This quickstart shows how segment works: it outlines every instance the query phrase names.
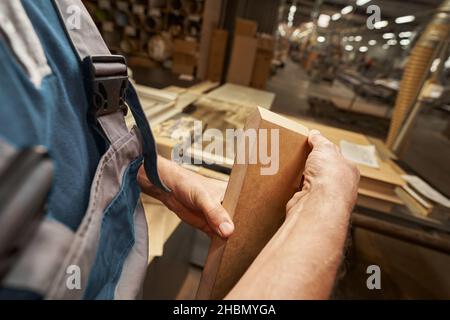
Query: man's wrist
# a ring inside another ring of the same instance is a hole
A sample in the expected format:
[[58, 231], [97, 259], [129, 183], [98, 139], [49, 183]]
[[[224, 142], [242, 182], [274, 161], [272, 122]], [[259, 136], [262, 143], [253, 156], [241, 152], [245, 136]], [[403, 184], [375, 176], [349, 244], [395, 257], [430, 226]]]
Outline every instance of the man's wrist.
[[325, 186], [315, 186], [309, 190], [304, 192], [302, 196], [291, 211], [296, 212], [293, 214], [306, 214], [325, 215], [330, 218], [336, 216], [343, 219], [348, 219], [353, 209], [354, 203], [353, 199], [348, 199], [342, 196], [342, 193], [337, 190], [330, 190]]

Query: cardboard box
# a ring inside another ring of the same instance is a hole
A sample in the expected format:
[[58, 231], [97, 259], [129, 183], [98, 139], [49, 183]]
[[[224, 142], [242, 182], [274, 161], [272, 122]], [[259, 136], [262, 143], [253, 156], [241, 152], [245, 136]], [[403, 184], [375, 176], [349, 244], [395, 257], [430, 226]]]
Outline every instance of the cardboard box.
[[174, 42], [173, 53], [173, 59], [172, 72], [178, 74], [194, 75], [195, 69], [197, 65], [197, 53], [198, 43], [194, 41], [176, 39]]
[[174, 45], [173, 49], [174, 53], [183, 53], [191, 55], [196, 55], [197, 53], [198, 43], [194, 41], [177, 39], [174, 41]]
[[175, 53], [173, 56], [173, 62], [177, 64], [182, 64], [192, 66], [196, 66], [197, 64], [197, 60], [195, 56], [190, 55], [182, 53]]
[[270, 76], [272, 60], [273, 58], [273, 53], [269, 51], [262, 50], [258, 50], [256, 55], [251, 82], [251, 86], [255, 88], [261, 89], [265, 89], [268, 80]]
[[176, 74], [183, 75], [194, 75], [195, 67], [195, 66], [184, 65], [180, 64], [173, 64], [172, 67], [172, 72]]
[[256, 38], [249, 37], [243, 36], [235, 36], [231, 58], [227, 76], [227, 82], [240, 85], [249, 86], [252, 78], [254, 63], [255, 65], [255, 58], [257, 50], [257, 46], [258, 42]]
[[273, 52], [275, 49], [275, 41], [274, 37], [266, 34], [262, 34], [258, 36], [258, 50], [261, 50]]
[[196, 57], [188, 54], [180, 53], [174, 53], [173, 57], [172, 72], [178, 74], [180, 74], [193, 75], [197, 64], [197, 60]]
[[234, 32], [235, 36], [242, 36], [253, 37], [256, 35], [258, 26], [256, 22], [251, 20], [247, 20], [239, 18], [237, 18], [235, 24], [235, 28]]
[[274, 54], [275, 42], [274, 38], [269, 35], [259, 35], [258, 38], [258, 45], [252, 77], [251, 84], [252, 87], [260, 89], [265, 89], [268, 80], [270, 76], [272, 62]]
[[213, 81], [221, 81], [223, 73], [224, 63], [227, 45], [228, 37], [228, 32], [225, 30], [216, 29], [213, 33], [211, 42], [210, 53], [208, 61], [207, 75], [206, 79]]

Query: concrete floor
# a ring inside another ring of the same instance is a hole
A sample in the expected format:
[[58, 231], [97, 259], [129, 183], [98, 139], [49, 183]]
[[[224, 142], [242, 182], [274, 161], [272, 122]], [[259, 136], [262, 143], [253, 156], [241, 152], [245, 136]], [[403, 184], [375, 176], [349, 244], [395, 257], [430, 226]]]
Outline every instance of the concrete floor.
[[[327, 118], [313, 118], [309, 112], [308, 95], [320, 96], [325, 99], [330, 98], [330, 85], [326, 83], [315, 84], [310, 82], [306, 72], [297, 64], [289, 60], [283, 69], [279, 70], [277, 74], [270, 79], [266, 89], [277, 94], [273, 108], [275, 112], [283, 113], [362, 133], [382, 139], [386, 138], [389, 122], [373, 117], [359, 119], [357, 115], [347, 113], [339, 120], [334, 114]], [[448, 116], [438, 111], [434, 111], [419, 115], [405, 153], [399, 158], [409, 167], [416, 172], [446, 196], [450, 198], [450, 141], [442, 134], [449, 120]]]

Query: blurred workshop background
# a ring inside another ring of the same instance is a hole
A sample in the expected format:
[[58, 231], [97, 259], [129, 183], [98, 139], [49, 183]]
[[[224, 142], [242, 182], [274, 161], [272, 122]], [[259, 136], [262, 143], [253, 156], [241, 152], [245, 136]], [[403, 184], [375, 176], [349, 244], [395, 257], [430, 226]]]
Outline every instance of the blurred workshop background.
[[[450, 1], [434, 0], [132, 0], [126, 1], [84, 0], [110, 49], [127, 57], [129, 66], [157, 140], [159, 152], [169, 158], [175, 142], [170, 138], [174, 131], [185, 130], [190, 133], [194, 119], [201, 120], [208, 127], [222, 130], [243, 127], [247, 117], [256, 106], [265, 107], [320, 131], [339, 146], [346, 149], [346, 155], [358, 164], [362, 176], [357, 207], [353, 213], [351, 235], [346, 255], [333, 296], [340, 299], [363, 298], [385, 299], [398, 298], [450, 298], [450, 78]], [[150, 242], [151, 258], [143, 298], [152, 299], [194, 298], [208, 248], [208, 238], [186, 225], [154, 199], [143, 197], [150, 225]], [[234, 159], [216, 159], [215, 165], [206, 165], [207, 156], [192, 149], [187, 155], [205, 162], [199, 166], [184, 165], [189, 169], [226, 181]], [[382, 269], [382, 290], [369, 290], [366, 285], [367, 268], [375, 264]]]

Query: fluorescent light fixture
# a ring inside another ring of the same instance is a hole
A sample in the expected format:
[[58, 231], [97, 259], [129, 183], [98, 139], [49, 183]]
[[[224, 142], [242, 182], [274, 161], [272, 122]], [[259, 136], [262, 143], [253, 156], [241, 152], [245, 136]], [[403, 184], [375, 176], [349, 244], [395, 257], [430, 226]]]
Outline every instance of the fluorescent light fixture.
[[357, 36], [354, 38], [355, 42], [359, 42], [362, 41], [362, 36]]
[[317, 39], [318, 42], [321, 43], [325, 42], [326, 40], [327, 39], [323, 36], [318, 36]]
[[356, 39], [355, 38], [354, 36], [350, 36], [349, 38], [348, 36], [348, 41], [352, 42]]
[[389, 40], [387, 42], [388, 45], [393, 46], [397, 44], [397, 40], [393, 39]]
[[357, 6], [362, 6], [370, 2], [372, 0], [357, 0], [356, 3]]
[[393, 33], [384, 33], [383, 35], [383, 39], [391, 39], [395, 38], [395, 34]]
[[341, 14], [344, 15], [351, 13], [353, 10], [353, 6], [349, 5], [345, 7], [341, 10]]
[[409, 16], [405, 16], [399, 17], [395, 19], [395, 23], [400, 24], [412, 22], [415, 20], [415, 16], [411, 15], [407, 15]]
[[404, 39], [400, 40], [400, 45], [404, 46], [408, 46], [410, 44], [410, 40], [408, 39]]
[[379, 21], [375, 23], [374, 24], [374, 28], [376, 29], [380, 29], [385, 27], [388, 26], [389, 22], [388, 24], [388, 21], [384, 20], [380, 21]]
[[381, 47], [385, 50], [386, 50], [390, 48], [391, 47], [387, 44], [385, 44]]
[[408, 38], [412, 36], [412, 32], [408, 31], [404, 31], [406, 32], [400, 32], [399, 35], [400, 38]]
[[375, 40], [369, 40], [368, 43], [370, 46], [373, 46], [377, 44], [377, 41]]
[[440, 58], [436, 58], [433, 62], [431, 67], [430, 70], [432, 72], [436, 72], [439, 66], [441, 61]]
[[331, 18], [334, 22], [335, 21], [339, 20], [342, 16], [340, 13], [336, 13], [332, 15]]
[[352, 51], [353, 50], [353, 46], [351, 45], [346, 45], [345, 48], [346, 51]]
[[445, 69], [449, 69], [450, 67], [450, 55], [449, 57], [444, 64]]
[[289, 11], [291, 12], [289, 13], [295, 13], [297, 9], [295, 5], [293, 5], [291, 6]]
[[368, 47], [367, 46], [363, 46], [359, 48], [359, 51], [363, 53], [368, 51]]
[[320, 15], [317, 22], [319, 27], [323, 28], [327, 28], [329, 25], [331, 17], [328, 15], [324, 14], [320, 14]]

